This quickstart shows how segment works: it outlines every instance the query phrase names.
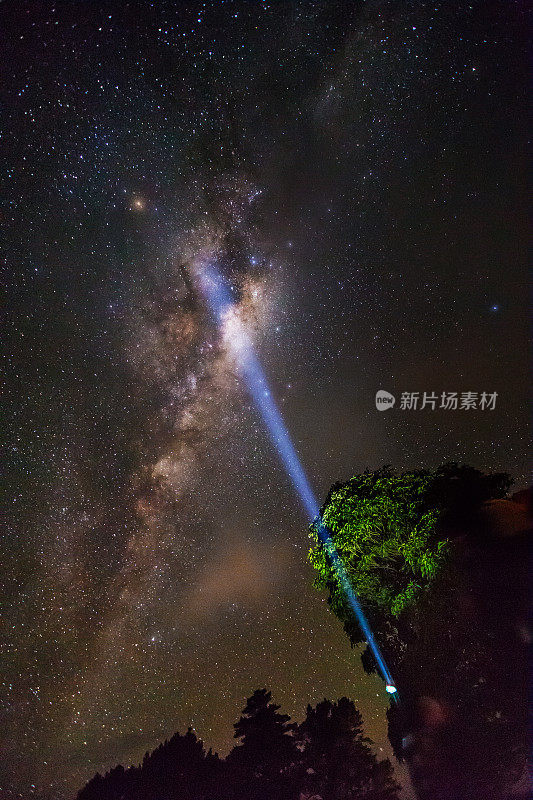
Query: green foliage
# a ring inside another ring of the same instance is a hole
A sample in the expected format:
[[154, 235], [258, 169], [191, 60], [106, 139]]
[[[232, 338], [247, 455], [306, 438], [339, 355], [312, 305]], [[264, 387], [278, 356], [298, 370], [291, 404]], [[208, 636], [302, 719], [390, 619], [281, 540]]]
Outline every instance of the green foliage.
[[[423, 592], [427, 590], [441, 571], [448, 557], [450, 549], [449, 541], [439, 529], [438, 522], [459, 526], [472, 517], [481, 503], [490, 498], [504, 496], [511, 482], [508, 475], [501, 473], [485, 474], [471, 467], [449, 463], [433, 471], [424, 470], [408, 472], [398, 475], [387, 467], [374, 472], [366, 471], [345, 483], [333, 486], [321, 511], [322, 519], [329, 531], [356, 593], [364, 606], [395, 617], [414, 604]], [[313, 544], [309, 553], [309, 561], [317, 573], [314, 584], [318, 589], [329, 589], [329, 601], [335, 613], [346, 622], [352, 616], [327, 553], [319, 540], [314, 522], [309, 529]]]
[[[345, 484], [333, 486], [322, 512], [322, 518], [329, 531], [362, 605], [374, 607], [396, 616], [415, 601], [419, 594], [429, 586], [445, 563], [448, 547], [447, 539], [438, 537], [435, 526], [441, 512], [438, 507], [429, 507], [427, 500], [433, 481], [433, 474], [426, 472], [412, 472], [396, 475], [386, 468], [375, 472], [366, 472], [353, 478]], [[346, 618], [345, 600], [336, 576], [330, 566], [330, 561], [318, 538], [314, 523], [310, 530], [314, 545], [309, 552], [309, 560], [318, 574], [315, 581], [316, 588], [329, 588], [332, 608], [342, 617]]]

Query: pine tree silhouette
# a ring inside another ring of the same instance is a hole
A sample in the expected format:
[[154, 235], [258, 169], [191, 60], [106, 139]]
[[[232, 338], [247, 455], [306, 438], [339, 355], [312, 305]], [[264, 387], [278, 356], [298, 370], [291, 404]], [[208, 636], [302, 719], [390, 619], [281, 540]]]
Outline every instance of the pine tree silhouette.
[[336, 704], [325, 699], [314, 708], [308, 705], [306, 718], [298, 728], [298, 743], [301, 750], [301, 763], [300, 782], [303, 798], [318, 797], [322, 800], [347, 800], [351, 798], [362, 798], [376, 800], [395, 800], [399, 786], [394, 782], [392, 766], [389, 761], [378, 762], [370, 747], [371, 740], [363, 735], [362, 717], [352, 701], [343, 696]]
[[295, 726], [290, 724], [288, 715], [278, 713], [280, 707], [271, 702], [271, 692], [263, 689], [255, 691], [248, 701], [240, 719], [235, 725], [235, 738], [242, 740], [232, 751], [226, 760], [229, 782], [233, 788], [230, 794], [232, 798], [256, 800], [268, 800], [275, 797], [283, 800], [294, 797], [294, 791], [292, 787], [293, 769], [299, 758], [299, 754], [293, 734]]

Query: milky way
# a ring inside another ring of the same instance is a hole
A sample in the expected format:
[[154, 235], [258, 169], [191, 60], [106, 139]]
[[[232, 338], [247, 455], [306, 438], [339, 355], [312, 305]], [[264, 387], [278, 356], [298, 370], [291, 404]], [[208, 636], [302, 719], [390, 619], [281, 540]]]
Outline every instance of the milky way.
[[[2, 796], [65, 800], [97, 770], [137, 761], [164, 738], [192, 724], [208, 745], [226, 753], [245, 698], [262, 685], [297, 719], [309, 702], [346, 695], [354, 699], [378, 748], [387, 749], [383, 684], [365, 673], [321, 595], [311, 587], [306, 522], [236, 367], [234, 339], [243, 325], [254, 344], [317, 495], [324, 499], [331, 484], [368, 467], [430, 468], [450, 459], [510, 472], [521, 486], [527, 473], [527, 326], [523, 157], [527, 137], [524, 9], [519, 2], [227, 2], [206, 3], [2, 3], [5, 130], [1, 148], [3, 259], [10, 297], [5, 318], [9, 384], [7, 518], [2, 542], [3, 646], [2, 673]], [[495, 411], [376, 411], [376, 390], [498, 392]], [[197, 266], [213, 257], [233, 289], [233, 318], [217, 326], [195, 284]]]

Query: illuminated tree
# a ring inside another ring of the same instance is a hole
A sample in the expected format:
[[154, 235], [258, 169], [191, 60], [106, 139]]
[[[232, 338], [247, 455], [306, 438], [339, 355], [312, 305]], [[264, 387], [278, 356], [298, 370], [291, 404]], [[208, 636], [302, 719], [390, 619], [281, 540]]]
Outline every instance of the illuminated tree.
[[[388, 467], [374, 472], [367, 471], [350, 479], [347, 483], [333, 485], [321, 512], [322, 520], [327, 527], [361, 604], [377, 613], [396, 618], [404, 611], [415, 604], [417, 598], [427, 590], [445, 565], [449, 552], [449, 541], [440, 523], [461, 520], [484, 500], [504, 495], [510, 483], [508, 476], [502, 474], [486, 475], [472, 468], [449, 464], [433, 472], [425, 470], [394, 474]], [[352, 615], [327, 554], [319, 540], [316, 523], [312, 523], [310, 530], [313, 543], [308, 557], [317, 574], [314, 584], [317, 589], [328, 589], [331, 607], [344, 624], [351, 624]], [[352, 640], [358, 635], [351, 625], [350, 633]]]
[[[402, 699], [388, 709], [389, 737], [396, 755], [409, 761], [413, 783], [421, 800], [439, 800], [450, 797], [483, 800], [510, 796], [524, 769], [528, 727], [523, 698], [527, 692], [527, 641], [520, 631], [527, 618], [527, 572], [529, 543], [527, 530], [497, 534], [478, 511], [485, 501], [504, 497], [512, 481], [504, 473], [484, 474], [474, 468], [452, 464], [433, 470], [394, 474], [389, 468], [356, 476], [346, 483], [333, 486], [320, 513], [373, 628]], [[365, 639], [346, 601], [329, 559], [312, 525], [310, 560], [317, 573], [314, 585], [329, 592], [328, 602], [343, 624], [353, 645]], [[361, 656], [366, 670], [376, 669], [368, 647]]]
[[[344, 564], [353, 587], [363, 605], [370, 606], [397, 616], [404, 608], [413, 603], [420, 591], [428, 586], [444, 562], [447, 551], [447, 541], [436, 533], [438, 510], [428, 508], [425, 499], [432, 478], [426, 473], [408, 473], [398, 476], [385, 469], [375, 472], [366, 472], [353, 478], [345, 484], [333, 486], [322, 512], [322, 519], [330, 532], [336, 548]], [[315, 587], [329, 589], [331, 606], [336, 614], [345, 622], [351, 618], [350, 611], [327, 554], [319, 540], [315, 522], [311, 527], [311, 534], [314, 544], [309, 553], [310, 562], [318, 574], [315, 579]]]

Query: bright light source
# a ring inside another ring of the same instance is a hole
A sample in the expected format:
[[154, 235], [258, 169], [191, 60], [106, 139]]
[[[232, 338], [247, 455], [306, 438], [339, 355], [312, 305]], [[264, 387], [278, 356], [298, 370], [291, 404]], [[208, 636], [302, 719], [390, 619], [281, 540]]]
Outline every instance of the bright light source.
[[397, 692], [397, 688], [393, 685], [391, 684], [387, 684], [386, 686], [386, 690], [389, 694], [393, 694]]

